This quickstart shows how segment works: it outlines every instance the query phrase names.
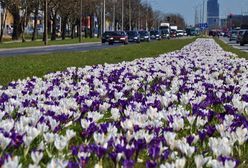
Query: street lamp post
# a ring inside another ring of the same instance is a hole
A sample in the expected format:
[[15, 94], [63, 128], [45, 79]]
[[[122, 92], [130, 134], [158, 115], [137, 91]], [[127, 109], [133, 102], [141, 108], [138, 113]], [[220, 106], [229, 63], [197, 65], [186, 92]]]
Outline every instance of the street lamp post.
[[123, 32], [124, 28], [124, 0], [122, 0], [122, 25], [121, 29]]
[[45, 35], [44, 44], [47, 45], [48, 45], [48, 4], [47, 0], [45, 0], [45, 4], [44, 17], [45, 17], [44, 20], [45, 20], [44, 23], [44, 27]]
[[103, 32], [105, 32], [106, 28], [106, 2], [107, 1], [103, 0]]
[[82, 13], [82, 0], [80, 0], [80, 15], [79, 19], [80, 17], [79, 26], [79, 43], [83, 42], [82, 41], [82, 19], [83, 21], [82, 15], [83, 11]]
[[148, 0], [146, 0], [146, 31], [148, 31]]
[[116, 25], [115, 20], [116, 6], [117, 0], [113, 0], [113, 26], [112, 24], [114, 32], [116, 30], [116, 26], [114, 25]]
[[131, 13], [131, 0], [129, 0], [129, 29], [131, 32], [132, 26], [131, 27], [132, 22], [132, 20], [131, 16], [132, 18]]

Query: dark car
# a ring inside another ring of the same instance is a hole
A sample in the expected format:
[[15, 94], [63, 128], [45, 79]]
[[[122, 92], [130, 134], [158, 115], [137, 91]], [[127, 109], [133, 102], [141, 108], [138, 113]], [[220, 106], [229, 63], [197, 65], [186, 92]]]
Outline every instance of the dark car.
[[246, 30], [243, 34], [240, 40], [240, 45], [243, 46], [246, 44], [248, 44], [248, 30]]
[[152, 30], [154, 31], [150, 31], [150, 38], [153, 39], [157, 40], [161, 40], [161, 33], [157, 30]]
[[245, 32], [247, 30], [244, 29], [242, 29], [238, 31], [236, 41], [237, 44], [240, 43], [240, 40], [242, 36]]
[[123, 31], [115, 31], [113, 32], [112, 32], [109, 38], [109, 45], [113, 45], [115, 43], [122, 43], [126, 45], [127, 43], [128, 45], [128, 38], [127, 34]]
[[165, 30], [161, 30], [161, 38], [164, 39], [170, 39], [170, 33], [169, 29], [163, 29]]
[[140, 37], [140, 41], [145, 41], [149, 42], [150, 40], [150, 35], [148, 31], [139, 31]]
[[112, 31], [107, 31], [103, 33], [102, 36], [101, 40], [103, 44], [104, 43], [109, 42], [109, 38], [111, 37]]
[[140, 34], [136, 31], [127, 31], [128, 39], [129, 42], [133, 42], [140, 43]]
[[170, 34], [171, 39], [172, 38], [176, 38], [177, 36], [177, 31], [173, 29], [171, 29]]
[[231, 30], [230, 33], [229, 41], [234, 41], [238, 38], [237, 37], [238, 30]]

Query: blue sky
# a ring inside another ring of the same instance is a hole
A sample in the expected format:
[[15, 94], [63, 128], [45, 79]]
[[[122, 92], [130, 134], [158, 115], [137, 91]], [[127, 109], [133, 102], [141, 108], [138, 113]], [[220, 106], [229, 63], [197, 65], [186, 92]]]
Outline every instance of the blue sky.
[[[157, 9], [165, 13], [179, 13], [184, 16], [185, 20], [187, 24], [194, 24], [195, 20], [195, 9], [198, 5], [198, 9], [200, 10], [200, 7], [203, 2], [203, 0], [147, 0], [153, 7], [155, 9]], [[248, 16], [248, 0], [218, 0], [220, 5], [220, 16], [223, 17], [230, 13], [237, 14], [241, 14], [241, 12], [246, 13]], [[206, 12], [206, 8], [205, 6], [205, 10]], [[142, 0], [145, 1], [147, 1], [146, 0]]]

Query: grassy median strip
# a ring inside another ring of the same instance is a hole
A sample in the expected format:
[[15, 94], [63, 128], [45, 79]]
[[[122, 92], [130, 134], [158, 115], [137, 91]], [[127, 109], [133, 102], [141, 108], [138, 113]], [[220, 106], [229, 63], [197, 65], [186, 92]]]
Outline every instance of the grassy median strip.
[[[44, 42], [39, 40], [40, 41], [36, 40], [38, 41], [27, 41], [23, 43], [24, 42], [5, 42], [0, 44], [0, 49], [5, 49], [18, 48], [29, 47], [33, 47], [44, 46]], [[59, 39], [54, 41], [48, 41], [48, 45], [57, 45], [74, 44], [78, 44], [79, 42], [80, 41], [76, 38], [74, 39], [67, 39], [63, 40]], [[82, 41], [82, 43], [93, 42], [100, 42], [100, 39], [98, 38], [83, 38]]]
[[93, 65], [107, 63], [116, 63], [124, 61], [131, 61], [138, 58], [147, 57], [155, 57], [163, 53], [169, 52], [180, 49], [186, 45], [194, 41], [196, 39], [185, 39], [181, 40], [170, 40], [160, 41], [149, 43], [144, 43], [132, 45], [122, 46], [114, 48], [94, 51], [83, 52], [61, 53], [57, 53], [45, 55], [24, 56], [8, 57], [4, 57], [0, 58], [0, 85], [5, 85], [14, 80], [23, 79], [27, 77], [38, 76], [40, 77], [50, 72], [60, 71], [73, 66], [78, 67], [82, 67], [86, 65]]
[[231, 46], [223, 42], [222, 40], [215, 38], [215, 41], [226, 51], [231, 52], [236, 54], [240, 57], [243, 58], [248, 59], [248, 53], [238, 49], [234, 48]]

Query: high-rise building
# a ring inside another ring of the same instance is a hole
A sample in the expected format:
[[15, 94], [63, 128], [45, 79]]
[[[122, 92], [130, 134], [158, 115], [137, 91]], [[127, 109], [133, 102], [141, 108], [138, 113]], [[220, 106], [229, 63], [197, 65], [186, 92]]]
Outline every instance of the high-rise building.
[[219, 5], [218, 0], [208, 0], [207, 5], [207, 19], [208, 25], [211, 30], [211, 28], [215, 28], [219, 27]]

